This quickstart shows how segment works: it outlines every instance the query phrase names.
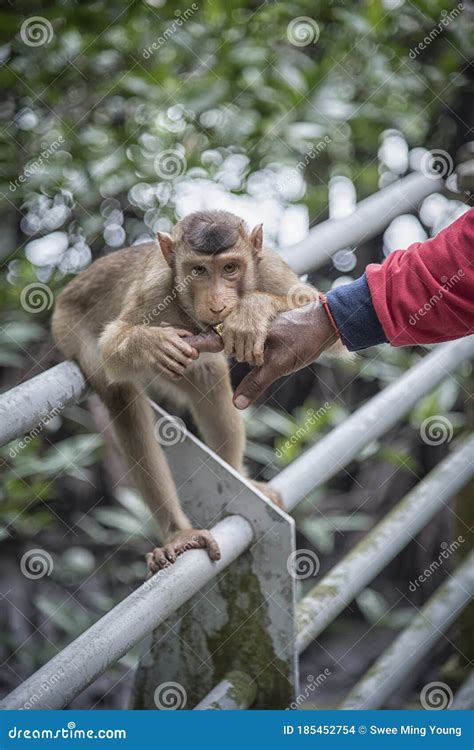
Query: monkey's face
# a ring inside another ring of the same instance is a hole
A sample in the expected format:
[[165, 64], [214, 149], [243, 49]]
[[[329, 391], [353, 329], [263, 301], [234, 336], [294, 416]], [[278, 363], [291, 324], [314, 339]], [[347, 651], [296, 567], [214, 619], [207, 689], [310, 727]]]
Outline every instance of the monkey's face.
[[223, 321], [236, 307], [243, 293], [251, 287], [254, 276], [253, 264], [248, 253], [240, 252], [234, 248], [214, 256], [193, 254], [193, 259], [189, 258], [183, 263], [182, 276], [185, 284], [188, 279], [189, 293], [194, 309], [195, 316], [201, 323], [212, 326]]
[[162, 232], [156, 233], [164, 259], [173, 270], [175, 283], [183, 308], [203, 324], [213, 326], [223, 321], [235, 308], [244, 293], [256, 288], [257, 267], [262, 255], [262, 224], [258, 225], [248, 234], [242, 220], [232, 214], [220, 211], [207, 211], [190, 214], [176, 225], [173, 236]]

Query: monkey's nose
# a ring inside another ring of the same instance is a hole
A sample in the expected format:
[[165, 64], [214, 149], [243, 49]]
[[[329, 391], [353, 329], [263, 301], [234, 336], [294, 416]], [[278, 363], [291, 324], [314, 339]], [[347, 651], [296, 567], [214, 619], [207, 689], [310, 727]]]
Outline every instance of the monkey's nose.
[[226, 308], [225, 304], [224, 306], [219, 309], [214, 309], [210, 307], [210, 311], [214, 314], [219, 314], [223, 312]]

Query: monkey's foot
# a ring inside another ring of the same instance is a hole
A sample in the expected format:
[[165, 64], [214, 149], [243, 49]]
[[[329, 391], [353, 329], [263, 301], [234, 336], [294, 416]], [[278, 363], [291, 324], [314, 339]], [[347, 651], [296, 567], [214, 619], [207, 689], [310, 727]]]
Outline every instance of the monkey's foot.
[[278, 507], [284, 510], [285, 508], [284, 504], [283, 499], [279, 491], [271, 487], [268, 483], [261, 481], [251, 480], [253, 485], [272, 502]]
[[146, 556], [148, 568], [148, 577], [169, 566], [175, 562], [178, 557], [188, 550], [202, 548], [206, 548], [208, 552], [209, 558], [213, 561], [219, 560], [221, 556], [218, 544], [210, 532], [204, 529], [187, 529], [174, 533], [165, 545], [166, 546], [156, 548]]

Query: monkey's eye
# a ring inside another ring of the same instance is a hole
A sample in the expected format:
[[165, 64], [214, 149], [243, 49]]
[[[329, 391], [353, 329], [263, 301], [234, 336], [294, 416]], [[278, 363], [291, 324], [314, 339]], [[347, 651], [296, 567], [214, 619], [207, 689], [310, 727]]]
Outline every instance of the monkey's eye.
[[229, 275], [235, 273], [238, 269], [238, 264], [236, 263], [229, 263], [224, 266], [224, 273], [229, 274]]
[[206, 272], [206, 268], [203, 266], [195, 266], [192, 270], [193, 275], [197, 276], [201, 276], [205, 274]]

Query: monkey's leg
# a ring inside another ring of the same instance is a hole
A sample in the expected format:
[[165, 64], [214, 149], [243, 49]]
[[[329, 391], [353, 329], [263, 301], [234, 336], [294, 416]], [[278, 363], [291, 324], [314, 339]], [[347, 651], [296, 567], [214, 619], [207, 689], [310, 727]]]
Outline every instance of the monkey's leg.
[[[186, 390], [192, 414], [202, 437], [208, 446], [240, 473], [247, 476], [244, 464], [245, 436], [244, 423], [239, 411], [234, 407], [232, 400], [232, 391], [227, 361], [224, 357], [213, 355], [212, 361], [198, 362], [180, 383]], [[252, 483], [276, 505], [283, 508], [283, 503], [280, 493], [263, 482], [252, 480]]]
[[133, 480], [160, 526], [165, 542], [165, 547], [155, 549], [147, 556], [151, 574], [175, 561], [176, 557], [191, 548], [206, 547], [212, 560], [219, 559], [220, 553], [216, 542], [207, 530], [193, 529], [191, 523], [181, 508], [173, 479], [167, 461], [154, 433], [153, 413], [145, 394], [131, 382], [109, 384], [106, 377], [96, 339], [86, 326], [76, 324], [79, 316], [63, 308], [54, 325], [56, 341], [64, 355], [77, 361], [90, 385], [98, 394], [108, 409], [113, 427], [130, 467]]
[[219, 548], [211, 533], [204, 529], [193, 529], [191, 523], [181, 508], [175, 484], [165, 456], [154, 432], [153, 413], [145, 395], [132, 385], [109, 386], [103, 398], [113, 418], [113, 425], [127, 459], [130, 463], [132, 475], [136, 486], [159, 522], [165, 542], [164, 546], [155, 548], [147, 557], [149, 570], [152, 574], [174, 562], [179, 555], [192, 548], [207, 548], [210, 559], [215, 560], [220, 558]]
[[238, 410], [232, 404], [232, 392], [227, 361], [223, 355], [201, 355], [201, 359], [189, 369], [186, 376], [176, 384], [186, 394], [192, 415], [197, 425], [200, 435], [206, 444], [223, 459], [239, 472], [244, 473], [243, 465], [245, 442], [245, 432], [243, 420]]

